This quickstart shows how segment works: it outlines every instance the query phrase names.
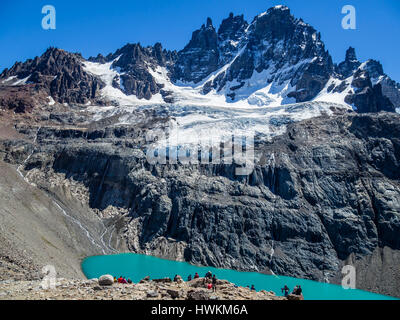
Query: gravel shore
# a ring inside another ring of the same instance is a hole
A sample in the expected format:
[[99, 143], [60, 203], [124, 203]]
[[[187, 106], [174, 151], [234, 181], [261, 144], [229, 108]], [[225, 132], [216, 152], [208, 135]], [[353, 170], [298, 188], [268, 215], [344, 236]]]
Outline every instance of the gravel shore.
[[276, 296], [275, 293], [264, 291], [256, 292], [243, 287], [235, 287], [235, 285], [225, 280], [218, 280], [216, 292], [205, 288], [205, 283], [203, 277], [189, 282], [183, 282], [178, 283], [163, 279], [157, 280], [143, 280], [139, 283], [135, 284], [120, 284], [116, 283], [109, 286], [100, 286], [98, 279], [82, 280], [57, 279], [55, 287], [51, 289], [43, 289], [41, 281], [20, 281], [8, 280], [0, 282], [0, 300], [286, 300], [286, 298]]

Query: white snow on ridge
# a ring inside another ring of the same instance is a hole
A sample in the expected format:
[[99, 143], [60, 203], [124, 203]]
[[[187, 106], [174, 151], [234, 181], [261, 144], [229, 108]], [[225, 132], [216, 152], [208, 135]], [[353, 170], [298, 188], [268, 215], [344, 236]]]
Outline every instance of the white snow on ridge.
[[[290, 86], [290, 75], [310, 61], [302, 61], [298, 65], [281, 68], [277, 74], [273, 65], [260, 73], [254, 72], [253, 76], [237, 91], [237, 99], [231, 103], [227, 101], [226, 94], [230, 87], [240, 83], [228, 83], [219, 93], [212, 89], [206, 96], [202, 92], [205, 81], [196, 85], [190, 84], [174, 84], [169, 78], [167, 69], [163, 67], [153, 69], [149, 66], [148, 70], [158, 84], [164, 84], [163, 90], [171, 92], [174, 103], [165, 103], [160, 93], [148, 100], [126, 95], [119, 89], [112, 86], [113, 79], [121, 74], [119, 70], [111, 68], [114, 61], [104, 64], [89, 62], [84, 63], [86, 71], [98, 76], [105, 82], [106, 86], [101, 91], [101, 95], [112, 101], [114, 105], [105, 107], [95, 106], [87, 106], [87, 111], [92, 114], [92, 120], [96, 121], [110, 117], [116, 117], [118, 125], [127, 125], [136, 123], [141, 110], [151, 109], [161, 115], [168, 115], [171, 120], [167, 131], [172, 140], [178, 145], [207, 145], [211, 141], [224, 141], [227, 136], [247, 136], [252, 132], [264, 139], [269, 139], [285, 132], [287, 123], [299, 121], [323, 115], [332, 115], [331, 106], [351, 110], [351, 106], [345, 104], [344, 99], [351, 87], [351, 79], [347, 79], [350, 87], [340, 94], [327, 93], [327, 89], [332, 83], [340, 84], [339, 80], [332, 78], [315, 101], [302, 103], [293, 103], [294, 99], [287, 98], [287, 94], [295, 89]], [[208, 77], [207, 82], [226, 70], [227, 69], [221, 69]], [[163, 138], [157, 143], [161, 146], [165, 146], [169, 143]]]
[[[195, 144], [206, 145], [211, 141], [223, 141], [232, 135], [236, 137], [244, 137], [250, 134], [262, 135], [264, 140], [268, 140], [273, 137], [285, 133], [287, 123], [300, 121], [325, 114], [332, 115], [331, 107], [332, 103], [302, 103], [275, 107], [251, 108], [247, 108], [227, 110], [226, 108], [206, 107], [201, 109], [192, 107], [182, 108], [169, 109], [172, 116], [176, 119], [174, 124], [171, 128], [172, 140], [178, 145], [191, 145]], [[162, 145], [167, 143], [165, 140], [158, 142]]]
[[21, 79], [17, 79], [17, 76], [11, 76], [6, 79], [5, 79], [0, 83], [7, 85], [14, 86], [23, 85], [27, 84], [27, 80], [29, 79], [31, 75], [29, 75], [25, 78]]
[[[332, 77], [327, 83], [324, 88], [313, 100], [313, 101], [318, 102], [329, 102], [339, 104], [354, 109], [352, 106], [345, 102], [345, 100], [346, 96], [354, 90], [351, 85], [353, 81], [353, 76], [352, 76], [348, 78], [347, 79], [343, 80], [337, 79]], [[340, 85], [343, 81], [345, 81], [347, 85], [347, 86], [341, 93], [339, 92], [328, 92], [328, 88], [333, 85], [336, 87]]]
[[123, 73], [119, 73], [117, 69], [112, 68], [112, 64], [120, 58], [118, 57], [112, 61], [104, 64], [85, 61], [84, 66], [85, 71], [92, 74], [100, 77], [100, 78], [106, 85], [101, 91], [101, 95], [106, 98], [107, 98], [117, 105], [126, 106], [135, 106], [158, 103], [164, 103], [161, 94], [154, 95], [151, 100], [139, 99], [133, 95], [129, 95], [124, 94], [121, 90], [112, 86], [113, 80], [116, 76], [119, 76]]

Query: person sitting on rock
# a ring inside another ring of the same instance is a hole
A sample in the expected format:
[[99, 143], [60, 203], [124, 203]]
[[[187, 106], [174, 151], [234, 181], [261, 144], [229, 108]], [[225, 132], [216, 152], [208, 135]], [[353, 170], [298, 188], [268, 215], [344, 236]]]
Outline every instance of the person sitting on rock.
[[192, 276], [190, 274], [187, 279], [188, 283], [189, 282], [192, 280]]
[[116, 277], [114, 277], [114, 283], [117, 283], [118, 281]]
[[196, 271], [194, 278], [194, 279], [198, 279], [199, 277], [199, 275]]
[[298, 295], [302, 295], [302, 289], [300, 285], [298, 285], [298, 287], [296, 291], [297, 296]]
[[127, 284], [128, 283], [126, 279], [124, 278], [126, 277], [123, 277], [121, 283], [123, 284]]
[[205, 276], [205, 278], [207, 278], [211, 279], [212, 277], [212, 273], [209, 271], [208, 271]]
[[117, 281], [118, 283], [122, 283], [123, 279], [123, 278], [124, 277], [120, 276]]
[[178, 281], [178, 275], [176, 274], [173, 281], [176, 282]]
[[127, 281], [129, 283], [127, 284], [132, 284], [133, 283], [131, 279], [129, 277]]
[[210, 282], [207, 286], [208, 289], [211, 290], [213, 286]]
[[251, 291], [256, 291], [254, 284], [251, 286]]

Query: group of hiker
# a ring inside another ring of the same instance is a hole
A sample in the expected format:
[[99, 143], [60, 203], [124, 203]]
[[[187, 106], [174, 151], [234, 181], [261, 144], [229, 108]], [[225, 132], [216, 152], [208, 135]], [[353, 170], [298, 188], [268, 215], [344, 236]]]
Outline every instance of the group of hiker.
[[[302, 295], [302, 289], [300, 285], [296, 285], [293, 290], [291, 294], [298, 295]], [[285, 297], [289, 296], [290, 289], [289, 288], [286, 284], [281, 290]]]
[[[205, 275], [204, 280], [204, 284], [206, 287], [206, 288], [211, 290], [211, 288], [214, 292], [216, 291], [217, 283], [217, 278], [215, 274], [213, 275], [209, 270]], [[194, 276], [193, 278], [191, 274], [188, 275], [187, 280], [189, 282], [193, 280], [194, 279], [199, 279], [200, 277], [197, 271]], [[175, 282], [175, 279], [174, 280]]]
[[121, 276], [117, 279], [118, 278], [114, 277], [114, 283], [127, 284], [131, 284], [133, 283], [131, 279], [130, 278], [126, 279], [125, 277]]
[[[205, 275], [203, 281], [205, 287], [210, 290], [217, 291], [217, 279], [216, 275], [211, 273], [209, 270]], [[131, 279], [120, 276], [118, 279], [114, 276], [114, 283], [127, 284], [131, 284], [133, 283]], [[298, 295], [302, 295], [302, 289], [300, 285], [296, 285], [290, 294]], [[288, 297], [290, 293], [289, 287], [286, 284], [281, 290], [285, 297]], [[197, 271], [192, 278], [191, 273], [187, 278], [188, 283], [194, 279], [199, 279], [200, 277]], [[181, 276], [175, 275], [173, 282], [179, 282], [179, 279], [182, 280]], [[248, 289], [252, 291], [256, 291], [255, 287], [255, 285], [247, 286]], [[236, 284], [235, 287], [239, 287]]]

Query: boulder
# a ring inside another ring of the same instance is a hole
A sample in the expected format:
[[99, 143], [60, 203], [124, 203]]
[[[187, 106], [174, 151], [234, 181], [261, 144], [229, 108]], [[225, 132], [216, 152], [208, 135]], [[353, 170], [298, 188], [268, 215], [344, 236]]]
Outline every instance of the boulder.
[[198, 278], [196, 279], [192, 279], [194, 280], [190, 281], [189, 286], [193, 288], [204, 288], [206, 284], [207, 284], [209, 280], [204, 278]]
[[150, 276], [147, 276], [141, 280], [140, 281], [139, 283], [145, 283], [150, 281]]
[[167, 288], [167, 293], [172, 297], [170, 298], [176, 299], [180, 297], [180, 292], [178, 290], [168, 289]]
[[164, 278], [162, 279], [153, 279], [152, 281], [156, 283], [170, 283], [172, 282], [171, 278]]
[[202, 289], [198, 290], [190, 290], [187, 294], [187, 300], [210, 300], [210, 292], [205, 290], [206, 289]]
[[289, 294], [287, 298], [289, 300], [294, 301], [299, 300], [297, 301], [304, 300], [304, 298], [302, 294], [300, 295], [293, 294]]
[[114, 277], [110, 275], [104, 275], [102, 276], [98, 279], [98, 281], [99, 285], [104, 286], [110, 286], [114, 284]]
[[153, 290], [148, 290], [150, 291], [146, 291], [148, 292], [146, 293], [148, 298], [157, 298], [159, 297], [159, 293]]

